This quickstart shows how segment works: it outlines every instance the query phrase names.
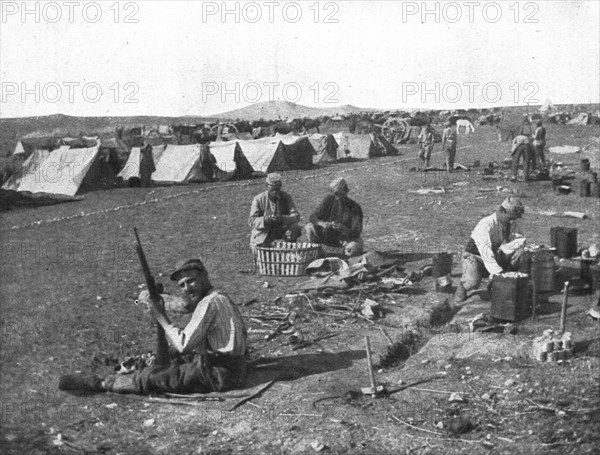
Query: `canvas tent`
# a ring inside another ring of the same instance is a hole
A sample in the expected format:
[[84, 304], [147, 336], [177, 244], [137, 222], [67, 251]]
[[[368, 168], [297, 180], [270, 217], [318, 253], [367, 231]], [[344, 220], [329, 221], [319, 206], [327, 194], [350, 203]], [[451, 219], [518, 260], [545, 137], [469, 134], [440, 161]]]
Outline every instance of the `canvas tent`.
[[278, 171], [301, 170], [311, 169], [313, 158], [315, 151], [307, 136], [279, 135], [248, 141], [240, 141], [239, 144], [244, 154], [255, 172], [268, 173]]
[[583, 126], [591, 124], [591, 116], [587, 113], [579, 113], [577, 117], [567, 122], [568, 125], [576, 125]]
[[[135, 178], [139, 179], [140, 177], [141, 147], [133, 147], [127, 161], [117, 176], [119, 178], [126, 182]], [[152, 154], [155, 165], [158, 163], [166, 147], [163, 145], [152, 147]]]
[[546, 99], [546, 100], [542, 106], [540, 107], [540, 111], [544, 113], [550, 113], [550, 112], [555, 110], [556, 109], [550, 99]]
[[[363, 159], [368, 159], [385, 156], [394, 156], [399, 154], [399, 151], [383, 136], [379, 134], [355, 134], [339, 132], [332, 135], [332, 138], [338, 146], [336, 152], [337, 160], [348, 158]], [[323, 151], [323, 145], [321, 145], [320, 155], [316, 158], [315, 162], [331, 162], [334, 153], [328, 152], [326, 157]]]
[[42, 150], [51, 151], [57, 148], [61, 145], [61, 139], [54, 137], [29, 137], [25, 138], [21, 138], [17, 143], [13, 152], [13, 157], [18, 157], [24, 160], [37, 150]]
[[168, 145], [155, 165], [157, 170], [152, 174], [152, 181], [165, 184], [174, 183], [187, 183], [197, 181], [210, 181], [213, 177], [213, 169], [203, 168], [204, 160], [215, 160], [210, 155], [210, 151], [206, 146], [199, 144], [191, 144], [187, 145]]
[[214, 157], [216, 161], [216, 165], [217, 169], [215, 173], [218, 180], [227, 180], [233, 178], [238, 179], [249, 178], [253, 172], [253, 169], [243, 152], [239, 142], [235, 141], [220, 142], [218, 141], [210, 143], [209, 148], [210, 152]]
[[[313, 164], [322, 163], [332, 163], [337, 162], [339, 145], [333, 134], [323, 134], [315, 133], [308, 137], [316, 153], [316, 154], [313, 158]], [[341, 132], [337, 134], [341, 136]]]
[[244, 132], [240, 133], [233, 133], [225, 134], [218, 136], [217, 137], [215, 142], [224, 142], [233, 141], [238, 140], [236, 141], [252, 140], [253, 138], [252, 134], [247, 132]]
[[20, 169], [11, 176], [2, 186], [2, 189], [18, 191], [20, 184], [23, 179], [36, 179], [36, 173], [41, 172], [40, 166], [43, 161], [50, 153], [50, 151], [42, 149], [35, 149], [22, 164]]
[[14, 185], [14, 189], [21, 192], [26, 191], [33, 193], [43, 193], [73, 196], [79, 192], [108, 188], [114, 186], [115, 180], [115, 175], [112, 168], [99, 154], [99, 145], [93, 147], [80, 149], [72, 149], [67, 146], [63, 146], [47, 154], [41, 153], [35, 156], [28, 164], [18, 183]]
[[496, 125], [498, 136], [498, 142], [505, 142], [514, 139], [517, 135], [524, 134], [530, 136], [533, 134], [530, 122], [527, 117], [515, 112], [503, 110], [501, 116], [501, 121]]

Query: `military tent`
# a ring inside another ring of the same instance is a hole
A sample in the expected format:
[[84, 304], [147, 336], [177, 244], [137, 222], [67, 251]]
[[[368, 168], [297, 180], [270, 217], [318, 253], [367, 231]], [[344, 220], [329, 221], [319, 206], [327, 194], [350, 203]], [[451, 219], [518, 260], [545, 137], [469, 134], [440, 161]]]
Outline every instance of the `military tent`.
[[[141, 147], [133, 147], [126, 163], [117, 176], [119, 178], [126, 182], [134, 178], [140, 179], [140, 171], [141, 151]], [[166, 147], [165, 145], [161, 145], [152, 147], [152, 153], [155, 166], [159, 161]]]
[[249, 178], [254, 170], [243, 152], [239, 142], [237, 141], [231, 141], [223, 142], [217, 141], [209, 144], [210, 153], [214, 156], [216, 162], [215, 164], [217, 168], [215, 171], [216, 176], [219, 180], [238, 179]]
[[322, 151], [321, 148], [322, 148], [324, 139], [328, 135], [317, 133], [313, 133], [313, 134], [309, 136], [309, 140], [315, 151], [318, 156]]
[[67, 146], [63, 146], [49, 153], [41, 153], [35, 156], [28, 164], [18, 183], [14, 185], [14, 189], [21, 192], [26, 191], [33, 193], [43, 193], [73, 196], [79, 192], [110, 188], [115, 185], [115, 175], [112, 167], [99, 155], [99, 145], [93, 147], [80, 149], [72, 149]]
[[574, 125], [583, 126], [588, 125], [592, 123], [591, 118], [591, 116], [587, 113], [579, 113], [577, 117], [567, 122], [568, 125]]
[[50, 153], [50, 151], [42, 149], [35, 149], [22, 164], [19, 170], [12, 175], [2, 186], [3, 189], [17, 191], [23, 179], [36, 178], [36, 173], [41, 172], [40, 166], [43, 161]]
[[[338, 150], [340, 146], [334, 135], [330, 134], [326, 135], [316, 133], [308, 137], [317, 154], [312, 161], [315, 163], [335, 163], [339, 157], [338, 154]], [[342, 139], [343, 134], [338, 132], [338, 138]]]
[[168, 145], [155, 165], [157, 170], [152, 174], [152, 181], [165, 184], [174, 183], [184, 183], [213, 181], [215, 170], [214, 165], [216, 161], [214, 157], [211, 153], [207, 145], [195, 144], [187, 145]]
[[550, 112], [555, 110], [556, 109], [555, 107], [549, 98], [548, 98], [540, 108], [540, 111], [544, 113], [550, 113]]
[[13, 152], [13, 156], [24, 160], [37, 150], [42, 150], [51, 151], [57, 148], [61, 145], [61, 139], [54, 137], [26, 137], [28, 138], [23, 138], [18, 141]]
[[499, 142], [505, 142], [513, 139], [517, 136], [523, 134], [531, 136], [533, 132], [531, 126], [529, 119], [525, 116], [516, 112], [512, 112], [503, 110], [501, 116], [500, 122], [496, 126]]
[[388, 142], [382, 135], [370, 134], [349, 134], [340, 132], [332, 135], [338, 145], [337, 154], [337, 159], [368, 159], [378, 157], [393, 155], [398, 155], [399, 151]]
[[221, 135], [216, 138], [215, 142], [219, 142], [238, 141], [250, 140], [254, 139], [251, 133], [247, 132], [244, 132], [240, 133], [233, 133], [225, 134]]
[[312, 162], [315, 151], [307, 136], [279, 135], [248, 141], [240, 141], [239, 143], [244, 153], [255, 172], [268, 173], [278, 171], [301, 170], [312, 169]]

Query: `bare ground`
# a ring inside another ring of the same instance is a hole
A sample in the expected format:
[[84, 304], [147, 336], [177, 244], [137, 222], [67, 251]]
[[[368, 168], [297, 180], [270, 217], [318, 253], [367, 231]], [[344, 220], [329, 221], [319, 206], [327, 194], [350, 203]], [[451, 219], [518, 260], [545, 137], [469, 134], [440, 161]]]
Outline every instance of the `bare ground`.
[[[462, 308], [452, 306], [451, 295], [434, 293], [434, 280], [425, 277], [412, 291], [383, 298], [386, 316], [374, 324], [361, 320], [314, 316], [302, 302], [293, 303], [308, 319], [301, 329], [309, 336], [332, 332], [338, 335], [296, 352], [280, 338], [266, 342], [260, 325], [249, 321], [253, 360], [275, 360], [287, 374], [260, 397], [229, 413], [225, 403], [205, 403], [196, 407], [164, 404], [111, 394], [77, 397], [56, 390], [59, 374], [80, 369], [104, 373], [118, 358], [153, 349], [153, 326], [134, 303], [142, 280], [132, 243], [132, 226], [138, 226], [154, 273], [164, 276], [182, 256], [202, 256], [216, 285], [241, 303], [257, 298], [257, 302], [241, 309], [248, 318], [256, 311], [286, 304], [273, 302], [302, 278], [276, 278], [240, 273], [251, 269], [246, 218], [252, 196], [262, 190], [262, 180], [224, 184], [146, 189], [125, 189], [87, 194], [83, 202], [6, 213], [1, 219], [2, 408], [1, 449], [3, 453], [199, 453], [316, 453], [311, 443], [318, 441], [325, 446], [324, 453], [594, 453], [598, 447], [600, 339], [597, 324], [585, 314], [593, 303], [590, 296], [570, 297], [568, 325], [576, 343], [576, 357], [561, 365], [539, 364], [530, 357], [532, 339], [547, 328], [557, 328], [559, 295], [551, 296], [537, 320], [520, 322], [517, 335], [469, 335], [465, 322], [476, 313], [488, 311], [490, 303], [472, 296]], [[403, 156], [333, 166], [286, 176], [285, 188], [292, 194], [305, 220], [319, 201], [333, 176], [345, 175], [351, 187], [351, 197], [360, 202], [366, 214], [365, 237], [369, 249], [415, 252], [460, 251], [477, 219], [491, 212], [511, 190], [522, 196], [527, 209], [522, 228], [533, 242], [550, 244], [550, 226], [577, 227], [580, 248], [598, 240], [599, 220], [598, 199], [556, 195], [547, 181], [528, 184], [484, 180], [476, 172], [420, 174], [409, 170], [415, 163], [415, 146], [402, 148]], [[369, 385], [363, 336], [369, 335], [378, 361], [387, 353], [388, 342], [381, 328], [395, 341], [411, 332], [417, 333], [409, 360], [379, 371], [376, 378], [394, 393], [378, 400], [354, 393]], [[458, 162], [504, 160], [509, 145], [496, 143], [492, 129], [481, 128], [473, 135], [459, 138]], [[597, 157], [598, 127], [548, 127], [549, 145], [594, 145]], [[587, 211], [588, 219], [556, 218], [542, 213], [551, 210]], [[407, 190], [444, 185], [448, 192], [441, 195], [417, 195]], [[578, 171], [580, 155], [553, 156]], [[469, 421], [472, 428], [458, 436], [460, 417]], [[461, 392], [465, 402], [449, 403], [449, 392]], [[455, 259], [453, 277], [457, 281], [461, 266]]]

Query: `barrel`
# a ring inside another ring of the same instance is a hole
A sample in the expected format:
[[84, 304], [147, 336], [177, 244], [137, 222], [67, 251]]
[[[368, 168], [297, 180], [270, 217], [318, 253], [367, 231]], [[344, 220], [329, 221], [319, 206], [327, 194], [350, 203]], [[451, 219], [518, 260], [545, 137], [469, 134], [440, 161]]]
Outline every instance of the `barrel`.
[[536, 251], [532, 256], [531, 261], [531, 278], [535, 285], [536, 292], [550, 292], [555, 290], [555, 264], [553, 251], [548, 250]]
[[577, 228], [558, 227], [554, 227], [550, 229], [551, 239], [551, 246], [556, 249], [556, 254], [561, 258], [571, 258], [577, 254]]
[[590, 196], [592, 197], [596, 197], [596, 198], [600, 197], [600, 184], [597, 182], [593, 182], [591, 183], [590, 184]]
[[452, 265], [452, 255], [448, 253], [443, 252], [441, 253], [437, 253], [433, 255], [432, 272], [433, 278], [437, 278], [442, 277], [451, 273]]
[[585, 158], [583, 159], [581, 159], [581, 171], [584, 172], [588, 172], [590, 169], [590, 163], [589, 159]]
[[580, 197], [589, 197], [590, 195], [590, 183], [588, 180], [584, 179], [580, 181], [579, 186], [580, 193]]

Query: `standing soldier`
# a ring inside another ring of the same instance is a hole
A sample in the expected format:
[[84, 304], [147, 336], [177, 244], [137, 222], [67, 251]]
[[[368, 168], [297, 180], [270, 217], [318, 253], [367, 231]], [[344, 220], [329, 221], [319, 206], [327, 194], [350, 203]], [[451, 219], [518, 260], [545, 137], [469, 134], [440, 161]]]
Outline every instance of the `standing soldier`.
[[434, 145], [434, 136], [430, 124], [427, 124], [422, 128], [418, 138], [419, 152], [418, 156], [421, 160], [425, 162], [425, 168], [428, 168], [430, 165], [430, 159]]
[[442, 141], [442, 149], [445, 154], [446, 166], [447, 172], [452, 172], [454, 168], [454, 162], [456, 153], [457, 143], [457, 135], [456, 128], [451, 126], [452, 124], [449, 120], [445, 122], [445, 127], [447, 127], [443, 130]]
[[545, 156], [544, 151], [546, 144], [546, 130], [543, 126], [542, 122], [543, 121], [539, 120], [536, 125], [537, 127], [534, 133], [533, 138], [534, 159], [540, 170], [545, 169]]
[[151, 176], [156, 169], [154, 161], [152, 152], [153, 148], [150, 144], [144, 142], [140, 150], [140, 179], [142, 187], [149, 187], [152, 185]]

